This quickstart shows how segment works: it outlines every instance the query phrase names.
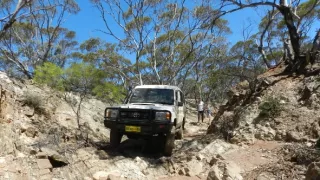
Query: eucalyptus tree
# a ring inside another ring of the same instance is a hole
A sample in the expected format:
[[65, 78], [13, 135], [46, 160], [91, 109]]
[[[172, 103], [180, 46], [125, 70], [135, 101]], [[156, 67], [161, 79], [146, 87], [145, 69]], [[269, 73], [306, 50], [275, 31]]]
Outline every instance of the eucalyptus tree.
[[[71, 31], [62, 27], [65, 17], [69, 13], [77, 13], [80, 9], [74, 0], [34, 0], [27, 3], [28, 13], [25, 15], [20, 17], [16, 23], [12, 25], [0, 42], [0, 53], [1, 59], [5, 65], [2, 69], [11, 72], [16, 75], [26, 76], [28, 78], [33, 78], [33, 70], [37, 65], [41, 65], [45, 62], [51, 62], [61, 67], [65, 65], [66, 61], [70, 58], [70, 54], [77, 44], [75, 40], [75, 32]], [[9, 67], [11, 69], [4, 69]]]
[[235, 44], [230, 50], [230, 55], [233, 63], [230, 63], [229, 68], [233, 69], [233, 70], [230, 74], [230, 76], [238, 77], [239, 82], [240, 81], [245, 81], [243, 80], [251, 81], [253, 78], [262, 73], [265, 68], [264, 61], [262, 61], [261, 56], [261, 55], [258, 50], [258, 46], [255, 43], [253, 37], [251, 37], [251, 38], [245, 41], [240, 41]]
[[[294, 59], [294, 55], [292, 49], [291, 51], [290, 42], [288, 36], [286, 24], [282, 18], [280, 11], [273, 7], [271, 11], [270, 9], [265, 17], [264, 16], [259, 26], [260, 31], [259, 33], [260, 37], [259, 42], [259, 50], [262, 54], [265, 62], [268, 63], [268, 61], [274, 64], [280, 63], [278, 61], [289, 59]], [[295, 11], [297, 17], [294, 19], [300, 39], [300, 51], [307, 51], [306, 46], [310, 40], [309, 33], [310, 35], [310, 30], [313, 25], [319, 18], [320, 9], [319, 5], [316, 1], [310, 0], [299, 4], [296, 6]], [[282, 45], [283, 50], [279, 49]], [[290, 61], [287, 63], [291, 63]]]
[[[32, 3], [32, 0], [18, 0], [18, 2], [11, 0], [5, 0], [0, 2], [0, 26], [1, 27], [0, 32], [0, 41], [4, 36], [5, 34], [8, 30], [13, 25], [16, 20], [26, 15], [29, 11], [28, 12], [29, 9], [27, 8], [28, 4]], [[10, 11], [14, 8], [12, 7], [15, 6], [14, 10], [12, 11]]]
[[[273, 26], [268, 25], [268, 21], [276, 20], [279, 22], [278, 26], [283, 30], [285, 30], [284, 46], [288, 56], [287, 55], [290, 70], [296, 70], [300, 68], [304, 68], [305, 62], [300, 58], [301, 52], [301, 45], [303, 37], [313, 22], [314, 19], [319, 19], [319, 10], [320, 0], [310, 0], [303, 2], [297, 0], [289, 1], [285, 0], [273, 1], [264, 1], [256, 0], [252, 1], [232, 0], [222, 0], [219, 4], [217, 9], [219, 9], [215, 19], [217, 19], [226, 14], [241, 10], [241, 9], [248, 8], [264, 6], [269, 7], [269, 9], [274, 9], [268, 14], [270, 15], [265, 26], [266, 29]], [[261, 53], [263, 53], [263, 48], [260, 42], [259, 48]]]
[[[197, 4], [190, 5], [190, 1], [180, 0], [158, 0], [154, 1], [150, 0], [94, 0], [92, 2], [100, 12], [106, 28], [101, 31], [114, 38], [118, 41], [122, 50], [129, 54], [134, 54], [135, 78], [140, 84], [146, 83], [169, 84], [174, 84], [178, 85], [183, 83], [183, 79], [187, 78], [192, 70], [203, 61], [204, 54], [210, 50], [213, 40], [217, 38], [216, 29], [211, 27], [219, 27], [216, 23], [212, 24], [211, 17], [215, 12], [207, 1], [202, 1]], [[225, 28], [225, 21], [220, 21], [221, 26]], [[113, 27], [115, 23], [117, 28]]]
[[[104, 77], [105, 83], [109, 86], [108, 84], [112, 83], [121, 86], [126, 89], [129, 89], [130, 83], [135, 74], [132, 70], [132, 63], [127, 59], [121, 55], [119, 51], [119, 47], [115, 44], [107, 43], [102, 40], [98, 38], [92, 38], [87, 40], [80, 45], [80, 51], [73, 53], [73, 57], [75, 57], [85, 62], [89, 63], [93, 65], [102, 72], [103, 72], [102, 76]], [[103, 89], [102, 87], [99, 89]]]

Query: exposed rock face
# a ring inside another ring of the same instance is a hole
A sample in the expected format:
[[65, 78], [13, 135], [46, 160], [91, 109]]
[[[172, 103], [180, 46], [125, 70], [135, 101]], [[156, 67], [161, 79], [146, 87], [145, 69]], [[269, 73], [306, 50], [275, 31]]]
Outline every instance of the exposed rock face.
[[[29, 83], [24, 83], [8, 78], [5, 73], [0, 72], [0, 145], [1, 149], [0, 154], [0, 179], [4, 178], [11, 179], [50, 179], [56, 176], [56, 168], [60, 167], [72, 160], [71, 155], [74, 147], [80, 149], [79, 145], [71, 144], [76, 142], [81, 143], [82, 141], [77, 138], [75, 119], [72, 109], [63, 99], [61, 95], [48, 89], [41, 89]], [[105, 103], [92, 99], [83, 104], [82, 123], [87, 122], [88, 134], [91, 141], [98, 141], [107, 140], [107, 130], [103, 128], [102, 119], [103, 110], [106, 106]], [[87, 167], [84, 172], [88, 171]], [[70, 117], [70, 121], [66, 120]], [[101, 131], [97, 131], [100, 127]]]
[[[284, 75], [275, 76], [275, 74], [280, 73], [282, 69], [276, 69], [277, 72], [269, 72], [262, 75], [254, 82], [250, 82], [250, 86], [243, 86], [248, 89], [242, 89], [241, 84], [235, 87], [230, 94], [230, 99], [226, 104], [221, 106], [213, 121], [208, 129], [208, 133], [212, 133], [222, 135], [227, 140], [233, 143], [241, 143], [252, 144], [257, 140], [282, 140], [290, 142], [304, 142], [309, 139], [318, 138], [320, 134], [320, 125], [319, 121], [320, 113], [318, 110], [320, 107], [320, 81], [316, 80], [319, 76], [302, 77], [294, 78]], [[261, 115], [262, 111], [261, 106], [266, 106], [263, 108], [271, 108], [265, 104], [271, 97], [274, 103], [278, 103], [280, 114], [273, 116], [272, 114], [266, 117]]]
[[[224, 138], [228, 142], [240, 145], [245, 145], [256, 144], [259, 140], [268, 141], [284, 141], [290, 144], [299, 150], [285, 152], [277, 155], [281, 161], [267, 167], [262, 167], [252, 171], [252, 173], [248, 173], [245, 177], [249, 179], [277, 179], [281, 176], [286, 179], [304, 179], [305, 167], [308, 167], [306, 179], [320, 179], [317, 173], [319, 168], [317, 162], [309, 164], [314, 161], [318, 161], [318, 150], [314, 149], [315, 143], [320, 135], [320, 87], [319, 64], [316, 65], [317, 69], [311, 68], [305, 70], [308, 71], [314, 71], [313, 75], [298, 75], [294, 77], [281, 74], [284, 68], [279, 67], [272, 69], [261, 75], [254, 81], [249, 83], [243, 90], [240, 84], [235, 87], [228, 93], [229, 99], [224, 105], [220, 106], [219, 112], [215, 116], [207, 132]], [[216, 165], [210, 173], [211, 179], [218, 179], [222, 177], [222, 171]], [[212, 158], [211, 164], [215, 163], [219, 160]], [[262, 155], [270, 159], [270, 152], [269, 155]], [[290, 158], [286, 157], [288, 154], [292, 154]], [[275, 167], [273, 170], [267, 170], [271, 167]], [[295, 146], [300, 143], [302, 146]]]

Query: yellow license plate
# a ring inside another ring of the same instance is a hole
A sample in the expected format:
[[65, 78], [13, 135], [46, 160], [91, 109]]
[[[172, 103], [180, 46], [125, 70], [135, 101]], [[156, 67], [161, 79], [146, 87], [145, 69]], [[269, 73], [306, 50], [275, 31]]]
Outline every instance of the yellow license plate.
[[125, 126], [125, 131], [128, 132], [141, 132], [141, 127], [137, 126]]

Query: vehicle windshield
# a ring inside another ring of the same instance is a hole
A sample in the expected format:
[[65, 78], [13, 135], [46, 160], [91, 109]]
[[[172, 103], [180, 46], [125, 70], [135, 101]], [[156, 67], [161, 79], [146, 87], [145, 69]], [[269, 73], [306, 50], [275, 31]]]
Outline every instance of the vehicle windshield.
[[128, 102], [131, 103], [147, 103], [164, 104], [173, 105], [174, 103], [174, 91], [171, 89], [162, 89], [144, 88], [139, 88], [133, 90], [131, 97]]

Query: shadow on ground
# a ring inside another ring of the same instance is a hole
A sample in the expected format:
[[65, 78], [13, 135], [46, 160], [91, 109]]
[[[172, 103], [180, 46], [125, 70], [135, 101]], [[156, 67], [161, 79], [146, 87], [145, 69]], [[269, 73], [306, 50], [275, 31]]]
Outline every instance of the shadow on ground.
[[[94, 145], [97, 149], [97, 151], [104, 151], [109, 157], [113, 157], [122, 156], [126, 158], [130, 158], [135, 159], [133, 158], [139, 157], [156, 160], [159, 159], [163, 159], [162, 156], [166, 159], [174, 158], [176, 156], [180, 154], [189, 154], [186, 151], [197, 148], [193, 146], [205, 146], [209, 144], [214, 140], [219, 138], [217, 135], [211, 134], [209, 135], [199, 135], [183, 139], [184, 140], [176, 140], [174, 154], [170, 157], [165, 157], [162, 151], [163, 149], [160, 144], [156, 141], [151, 142], [146, 140], [140, 139], [137, 140], [133, 139], [127, 139], [121, 142], [120, 146], [115, 149], [110, 146], [109, 142], [99, 142]], [[99, 158], [103, 160], [103, 157]]]
[[110, 142], [98, 142], [94, 143], [94, 145], [97, 149], [98, 151], [101, 150], [105, 151], [108, 155], [110, 157], [122, 156], [128, 158], [144, 157], [145, 158], [158, 159], [164, 156], [162, 152], [162, 149], [159, 143], [155, 141], [153, 142], [148, 141], [143, 139], [127, 139], [122, 141], [118, 148], [112, 148], [109, 143]]

